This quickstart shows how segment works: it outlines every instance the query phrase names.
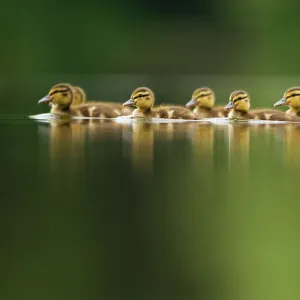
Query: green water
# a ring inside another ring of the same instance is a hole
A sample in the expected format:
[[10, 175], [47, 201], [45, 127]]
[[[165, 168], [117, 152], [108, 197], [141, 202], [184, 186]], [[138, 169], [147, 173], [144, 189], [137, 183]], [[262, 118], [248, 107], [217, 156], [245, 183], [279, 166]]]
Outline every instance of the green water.
[[300, 127], [293, 125], [253, 125], [241, 124], [219, 125], [193, 123], [181, 124], [119, 124], [109, 121], [84, 121], [43, 123], [23, 118], [1, 120], [0, 132], [2, 165], [1, 192], [2, 274], [1, 299], [252, 299], [296, 299], [299, 294], [298, 280], [299, 264], [299, 221], [298, 170], [300, 163]]

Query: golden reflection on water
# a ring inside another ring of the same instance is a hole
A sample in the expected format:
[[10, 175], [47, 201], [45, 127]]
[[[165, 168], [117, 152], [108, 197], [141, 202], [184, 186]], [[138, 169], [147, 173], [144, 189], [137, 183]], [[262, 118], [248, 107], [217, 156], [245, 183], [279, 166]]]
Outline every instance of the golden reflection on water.
[[132, 125], [131, 140], [132, 154], [131, 152], [132, 158], [132, 162], [134, 170], [139, 171], [143, 171], [152, 172], [153, 165], [154, 147], [154, 132], [152, 124], [144, 123], [136, 123]]
[[195, 124], [189, 124], [192, 125], [188, 128], [189, 138], [192, 143], [194, 160], [196, 165], [200, 167], [213, 168], [214, 148], [214, 126], [211, 124], [199, 124], [196, 126], [191, 126]]
[[248, 166], [249, 161], [250, 143], [250, 128], [248, 124], [240, 123], [236, 124], [228, 124], [228, 139], [229, 149], [228, 147], [229, 159], [230, 165], [234, 164], [240, 167], [240, 168], [244, 168]]
[[[89, 155], [86, 146], [88, 140], [91, 144], [101, 142], [105, 143], [110, 140], [120, 141], [123, 157], [115, 155], [120, 159], [129, 160], [135, 173], [153, 174], [153, 167], [159, 151], [166, 157], [172, 154], [173, 148], [184, 144], [182, 156], [171, 156], [172, 163], [171, 174], [164, 168], [159, 169], [163, 183], [147, 191], [152, 201], [157, 197], [162, 203], [159, 209], [154, 205], [147, 221], [149, 231], [147, 237], [152, 233], [156, 242], [152, 250], [159, 258], [161, 254], [158, 249], [165, 247], [163, 241], [178, 255], [174, 261], [170, 260], [170, 266], [179, 266], [177, 272], [191, 284], [198, 288], [199, 277], [206, 283], [206, 269], [213, 279], [218, 278], [225, 287], [223, 293], [234, 291], [243, 298], [245, 294], [253, 292], [262, 293], [267, 290], [260, 282], [266, 282], [269, 287], [274, 283], [279, 283], [280, 279], [273, 276], [273, 266], [281, 263], [281, 270], [293, 265], [293, 261], [288, 261], [289, 243], [294, 243], [297, 250], [297, 238], [297, 201], [293, 202], [284, 198], [291, 189], [294, 177], [282, 176], [281, 164], [297, 168], [300, 163], [300, 127], [293, 124], [250, 125], [243, 123], [220, 125], [204, 123], [179, 123], [160, 124], [144, 123], [122, 124], [110, 121], [95, 120], [68, 121], [52, 121], [47, 132], [52, 167], [61, 169], [61, 165], [75, 171], [81, 172], [80, 165]], [[152, 266], [154, 271], [158, 264], [155, 257]], [[163, 268], [166, 279], [169, 275], [167, 268]], [[282, 251], [286, 257], [282, 263]], [[183, 169], [183, 164], [189, 167]], [[157, 281], [164, 280], [158, 277]]]
[[[265, 137], [265, 143], [268, 143], [272, 134], [277, 140], [277, 149], [282, 148], [282, 158], [285, 164], [296, 166], [300, 165], [300, 157], [299, 153], [300, 139], [300, 126], [292, 124], [265, 124], [251, 125], [244, 123], [237, 123], [219, 126], [209, 123], [142, 123], [122, 124], [105, 120], [90, 119], [92, 120], [52, 120], [49, 124], [49, 129], [47, 133], [49, 137], [49, 147], [52, 164], [54, 168], [63, 161], [69, 160], [71, 168], [77, 167], [72, 162], [84, 159], [86, 154], [85, 141], [88, 140], [96, 141], [109, 139], [122, 140], [129, 148], [124, 155], [130, 157], [134, 170], [152, 171], [154, 161], [155, 141], [163, 141], [170, 142], [178, 140], [186, 141], [190, 141], [194, 163], [199, 167], [205, 167], [209, 170], [213, 167], [215, 159], [215, 145], [216, 139], [222, 137], [226, 143], [222, 150], [228, 152], [228, 159], [229, 167], [235, 167], [247, 169], [249, 166], [250, 154], [251, 136], [256, 136], [268, 133]], [[47, 124], [40, 124], [41, 128], [47, 126]], [[45, 129], [41, 130], [45, 134]]]
[[279, 134], [282, 135], [283, 143], [284, 164], [288, 167], [298, 168], [300, 165], [300, 154], [299, 156], [300, 151], [299, 147], [300, 143], [300, 126], [296, 125], [289, 124], [283, 128]]

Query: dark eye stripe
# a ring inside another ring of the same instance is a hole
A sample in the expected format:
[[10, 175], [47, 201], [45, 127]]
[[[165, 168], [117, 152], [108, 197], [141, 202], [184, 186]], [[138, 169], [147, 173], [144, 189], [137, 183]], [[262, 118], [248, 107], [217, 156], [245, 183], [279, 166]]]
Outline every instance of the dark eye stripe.
[[201, 94], [198, 96], [196, 97], [199, 98], [212, 95], [212, 93], [209, 93], [205, 94]]
[[246, 96], [241, 96], [236, 99], [234, 100], [233, 101], [234, 104], [236, 102], [244, 99], [248, 97]]
[[57, 93], [62, 93], [70, 91], [67, 89], [63, 89], [65, 90], [56, 90], [52, 92], [49, 94], [50, 96]]
[[149, 96], [149, 93], [145, 94], [140, 94], [136, 96], [133, 97], [133, 99], [135, 99], [144, 97]]
[[300, 96], [299, 92], [298, 94], [293, 93], [295, 94], [292, 94], [286, 97], [286, 99], [297, 96]]

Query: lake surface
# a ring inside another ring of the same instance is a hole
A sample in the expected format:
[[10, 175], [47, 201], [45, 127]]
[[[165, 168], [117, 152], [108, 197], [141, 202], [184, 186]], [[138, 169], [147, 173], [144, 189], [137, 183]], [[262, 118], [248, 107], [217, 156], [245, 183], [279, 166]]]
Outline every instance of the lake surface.
[[288, 124], [249, 125], [242, 123], [215, 125], [207, 123], [153, 124], [142, 123], [120, 124], [110, 121], [91, 120], [67, 122], [54, 121], [45, 123], [21, 117], [2, 117], [0, 130], [2, 165], [1, 191], [2, 275], [1, 299], [201, 299], [296, 299], [299, 294], [299, 214], [300, 204], [298, 192], [300, 157], [300, 126]]

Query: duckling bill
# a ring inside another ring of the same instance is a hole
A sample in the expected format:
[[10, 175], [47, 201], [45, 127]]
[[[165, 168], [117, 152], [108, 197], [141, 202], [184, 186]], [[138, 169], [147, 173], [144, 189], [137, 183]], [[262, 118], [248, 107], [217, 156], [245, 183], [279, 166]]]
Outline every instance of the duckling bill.
[[194, 120], [198, 119], [198, 116], [189, 110], [183, 107], [171, 105], [169, 106], [163, 106], [153, 107], [155, 101], [155, 97], [153, 91], [146, 87], [140, 87], [135, 89], [131, 95], [130, 99], [122, 104], [125, 106], [136, 106], [137, 108], [133, 111], [132, 116], [142, 118], [153, 118], [176, 119], [183, 119]]

